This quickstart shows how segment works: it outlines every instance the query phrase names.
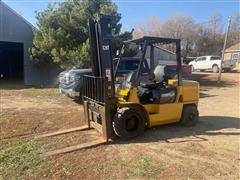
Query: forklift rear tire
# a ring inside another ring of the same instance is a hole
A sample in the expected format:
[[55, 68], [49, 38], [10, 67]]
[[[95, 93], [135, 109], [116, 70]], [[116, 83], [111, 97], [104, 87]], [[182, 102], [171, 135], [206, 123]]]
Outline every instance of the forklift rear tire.
[[196, 125], [196, 124], [198, 121], [199, 114], [197, 109], [196, 105], [185, 105], [183, 109], [182, 116], [180, 122], [181, 125], [188, 127]]
[[119, 108], [115, 115], [113, 119], [113, 129], [116, 135], [123, 139], [127, 139], [135, 137], [141, 134], [143, 134], [145, 127], [145, 118], [143, 113], [138, 108], [130, 107], [122, 107], [124, 108]]

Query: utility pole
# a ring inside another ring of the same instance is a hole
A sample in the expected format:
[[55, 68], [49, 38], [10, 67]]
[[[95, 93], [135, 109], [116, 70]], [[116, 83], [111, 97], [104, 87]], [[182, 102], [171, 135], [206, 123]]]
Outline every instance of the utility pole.
[[220, 66], [218, 77], [218, 82], [219, 84], [221, 80], [222, 68], [224, 57], [226, 46], [228, 35], [230, 27], [231, 21], [231, 16], [229, 16], [228, 21], [228, 23], [227, 30], [225, 34], [225, 38], [222, 52], [222, 56]]

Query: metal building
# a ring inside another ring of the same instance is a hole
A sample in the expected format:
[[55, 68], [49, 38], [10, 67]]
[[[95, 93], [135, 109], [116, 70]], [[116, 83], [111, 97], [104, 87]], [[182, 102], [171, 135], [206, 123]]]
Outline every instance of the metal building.
[[0, 74], [2, 78], [7, 79], [19, 79], [23, 81], [25, 85], [43, 85], [55, 84], [52, 82], [57, 80], [48, 77], [56, 77], [57, 72], [49, 71], [45, 69], [41, 70], [39, 69], [31, 62], [29, 54], [29, 48], [31, 48], [33, 44], [33, 26], [20, 15], [12, 9], [2, 1], [0, 0]]

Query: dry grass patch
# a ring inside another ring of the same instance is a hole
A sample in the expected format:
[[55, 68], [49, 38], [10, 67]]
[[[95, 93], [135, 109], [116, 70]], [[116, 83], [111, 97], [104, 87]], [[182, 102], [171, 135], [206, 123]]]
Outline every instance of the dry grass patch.
[[26, 177], [30, 177], [35, 173], [40, 175], [41, 176], [46, 176], [45, 172], [47, 168], [45, 158], [41, 155], [43, 151], [40, 144], [35, 141], [12, 140], [11, 140], [0, 141], [0, 148], [1, 146], [0, 155], [0, 179], [25, 179]]

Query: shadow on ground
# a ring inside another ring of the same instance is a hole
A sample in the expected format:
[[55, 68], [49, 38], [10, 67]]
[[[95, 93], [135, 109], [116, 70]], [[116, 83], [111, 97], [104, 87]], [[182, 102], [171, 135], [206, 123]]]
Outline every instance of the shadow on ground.
[[216, 97], [218, 95], [211, 95], [206, 93], [200, 92], [200, 98], [207, 98], [212, 97]]
[[240, 73], [240, 70], [236, 69], [233, 70], [226, 73], [230, 73], [233, 74], [236, 73]]
[[205, 87], [203, 86], [210, 87], [231, 87], [236, 86], [238, 82], [237, 81], [233, 81], [228, 79], [228, 80], [224, 78], [224, 74], [222, 75], [222, 79], [219, 83], [217, 82], [218, 76], [218, 74], [212, 73], [196, 73], [192, 74], [192, 75], [191, 79], [195, 81], [198, 81], [201, 87]]
[[[168, 143], [179, 143], [193, 141], [207, 141], [209, 140], [205, 137], [199, 137], [203, 135], [206, 136], [214, 136], [223, 135], [227, 136], [236, 135], [240, 135], [239, 128], [240, 130], [240, 122], [239, 118], [230, 117], [216, 116], [203, 116], [199, 118], [199, 121], [197, 125], [193, 127], [184, 127], [178, 124], [172, 124], [160, 126], [148, 129], [145, 132], [142, 136], [126, 141], [117, 140], [116, 143], [122, 144], [135, 143], [140, 143], [157, 142], [164, 141]], [[232, 131], [223, 131], [223, 130], [228, 128], [232, 128], [236, 130], [236, 131], [230, 130]]]
[[9, 90], [15, 90], [22, 89], [31, 88], [29, 87], [24, 85], [24, 84], [23, 80], [19, 79], [15, 79], [11, 80], [0, 79], [0, 89]]

